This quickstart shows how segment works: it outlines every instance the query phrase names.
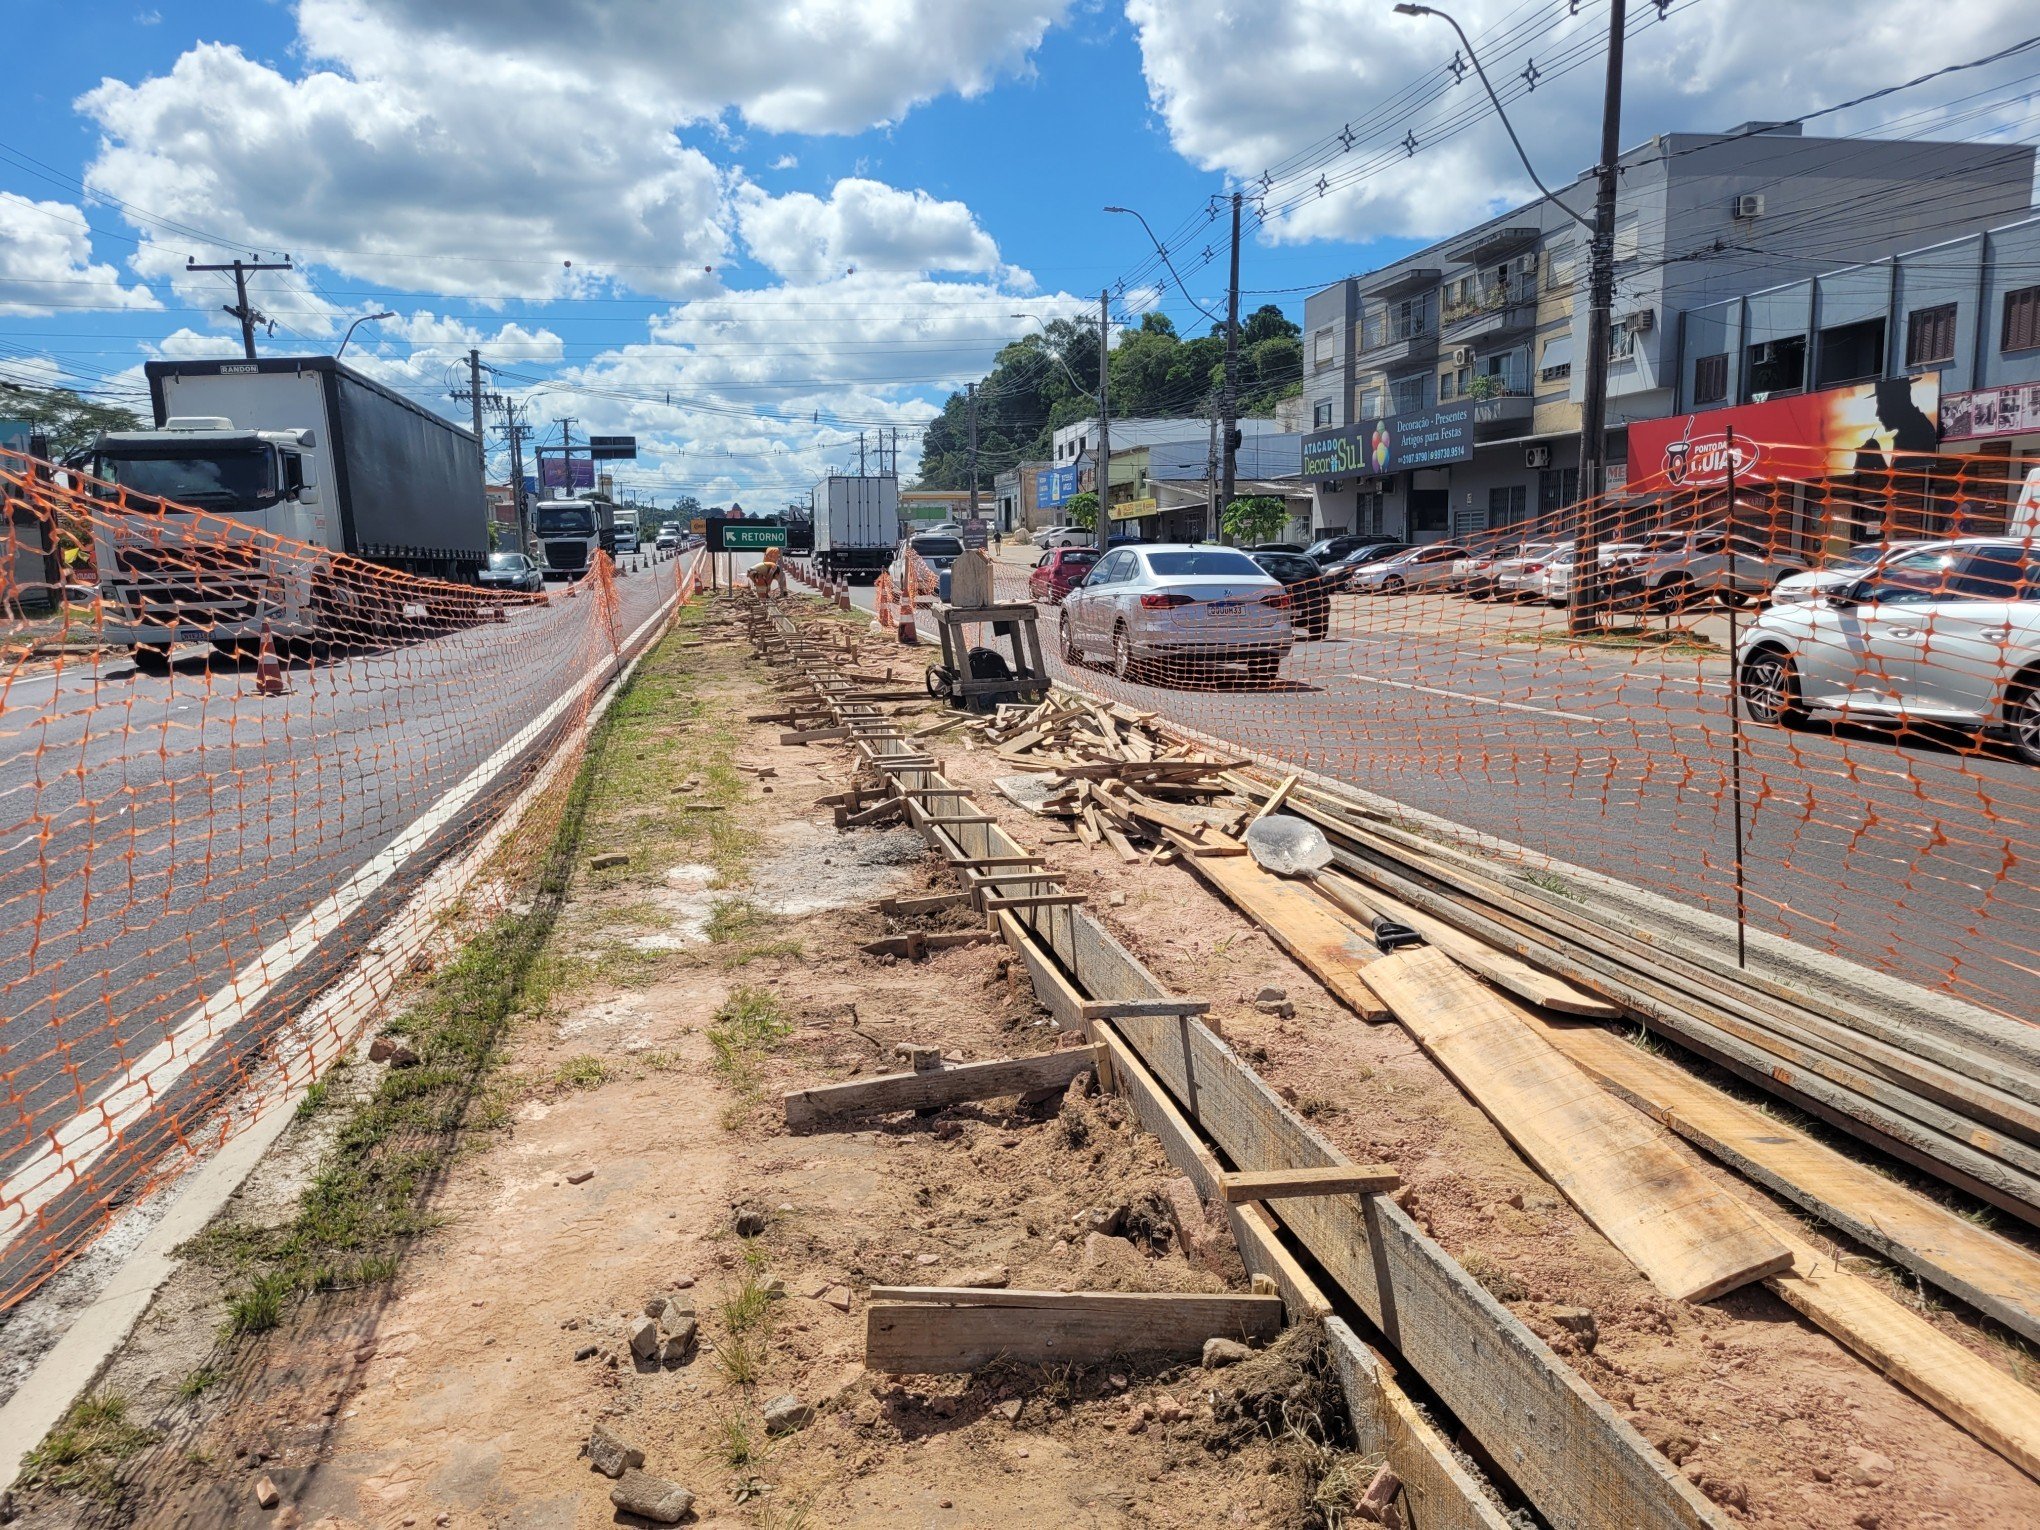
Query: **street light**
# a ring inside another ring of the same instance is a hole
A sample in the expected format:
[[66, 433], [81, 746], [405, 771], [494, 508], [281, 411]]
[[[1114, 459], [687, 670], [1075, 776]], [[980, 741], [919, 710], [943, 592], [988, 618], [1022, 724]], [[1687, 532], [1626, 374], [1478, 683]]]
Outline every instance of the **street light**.
[[365, 322], [387, 320], [397, 316], [394, 310], [359, 316], [350, 324], [335, 355], [336, 360], [343, 355], [356, 327]]

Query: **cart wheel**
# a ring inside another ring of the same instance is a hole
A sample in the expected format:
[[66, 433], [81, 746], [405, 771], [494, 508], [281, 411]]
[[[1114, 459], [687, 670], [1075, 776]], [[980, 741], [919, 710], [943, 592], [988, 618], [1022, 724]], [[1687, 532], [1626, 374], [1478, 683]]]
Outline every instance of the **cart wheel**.
[[951, 692], [952, 680], [949, 671], [943, 666], [930, 664], [926, 669], [924, 678], [928, 694], [935, 699], [946, 699]]

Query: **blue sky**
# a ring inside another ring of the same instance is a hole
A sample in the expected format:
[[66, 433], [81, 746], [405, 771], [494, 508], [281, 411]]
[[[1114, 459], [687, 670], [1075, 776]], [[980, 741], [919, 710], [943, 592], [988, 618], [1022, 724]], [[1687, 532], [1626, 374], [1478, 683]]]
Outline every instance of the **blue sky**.
[[[1270, 211], [1242, 258], [1247, 308], [1272, 299], [1300, 318], [1303, 293], [1523, 198], [1529, 187], [1471, 82], [1448, 84], [1449, 32], [1361, 0], [1294, 0], [1280, 8], [1151, 0], [843, 0], [822, 24], [790, 0], [648, 4], [624, 0], [306, 0], [292, 3], [77, 3], [28, 7], [7, 22], [33, 88], [0, 106], [0, 373], [133, 396], [143, 359], [232, 350], [223, 279], [184, 276], [184, 259], [290, 251], [304, 269], [257, 285], [257, 303], [280, 323], [265, 352], [330, 352], [351, 317], [389, 308], [399, 317], [358, 331], [349, 361], [441, 409], [452, 365], [475, 344], [541, 424], [572, 414], [584, 430], [637, 432], [646, 454], [625, 478], [649, 494], [786, 499], [851, 453], [857, 428], [914, 427], [1036, 314], [1076, 312], [1125, 279], [1121, 317], [1153, 302], [1189, 330], [1205, 323], [1174, 290], [1156, 291], [1146, 235], [1104, 204], [1137, 206], [1171, 240], [1198, 299], [1219, 306], [1223, 224], [1196, 225], [1209, 198], [1277, 166]], [[1843, 97], [1895, 74], [1999, 47], [2020, 28], [1979, 6], [1893, 0], [1870, 22], [1837, 0], [1804, 0], [1782, 13], [1755, 0], [1678, 0], [1664, 19], [1636, 4], [1624, 140], [1675, 128], [1713, 128]], [[1499, 82], [1536, 58], [1547, 79], [1510, 108], [1550, 180], [1564, 180], [1590, 160], [1606, 0], [1465, 0], [1457, 9]], [[2031, 136], [2031, 98], [1954, 122], [1966, 136]], [[1862, 47], [1823, 47], [1845, 18]], [[1353, 149], [1328, 138], [1351, 123]]]

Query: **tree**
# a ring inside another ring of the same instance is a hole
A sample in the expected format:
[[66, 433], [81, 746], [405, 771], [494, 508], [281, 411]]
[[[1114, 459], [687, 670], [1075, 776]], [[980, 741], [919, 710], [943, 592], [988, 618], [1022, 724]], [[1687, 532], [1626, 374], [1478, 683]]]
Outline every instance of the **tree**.
[[1098, 516], [1098, 495], [1091, 491], [1083, 491], [1071, 497], [1063, 507], [1067, 524], [1087, 530], [1095, 530]]
[[49, 438], [51, 456], [61, 458], [67, 453], [87, 445], [101, 432], [146, 429], [145, 417], [126, 407], [92, 402], [72, 390], [0, 382], [0, 416], [24, 417]]
[[1250, 496], [1235, 499], [1228, 504], [1221, 519], [1221, 529], [1237, 543], [1252, 544], [1269, 540], [1287, 525], [1289, 514], [1286, 502], [1282, 498], [1271, 496]]

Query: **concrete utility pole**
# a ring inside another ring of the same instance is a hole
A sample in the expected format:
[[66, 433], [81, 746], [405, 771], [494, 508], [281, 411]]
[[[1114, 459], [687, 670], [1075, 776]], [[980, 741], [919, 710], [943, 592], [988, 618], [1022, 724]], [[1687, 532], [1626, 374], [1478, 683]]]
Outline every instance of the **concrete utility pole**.
[[478, 349], [471, 347], [468, 357], [470, 374], [469, 397], [471, 403], [473, 428], [482, 460], [484, 482], [487, 477], [487, 451], [483, 423], [483, 409], [484, 397], [481, 385], [481, 366]]
[[[1231, 248], [1223, 390], [1221, 399], [1223, 464], [1218, 513], [1221, 517], [1236, 495], [1236, 454], [1242, 434], [1237, 427], [1238, 397], [1237, 383], [1239, 336], [1239, 276], [1242, 194], [1236, 190], [1231, 196]], [[1219, 528], [1215, 525], [1211, 530], [1215, 540]]]
[[979, 506], [976, 383], [967, 383], [967, 397], [969, 436], [968, 458], [969, 468], [969, 516], [973, 521], [979, 517]]
[[1595, 215], [1592, 235], [1586, 366], [1583, 390], [1573, 594], [1568, 610], [1568, 628], [1577, 634], [1600, 626], [1606, 614], [1606, 587], [1599, 561], [1599, 548], [1607, 538], [1610, 517], [1602, 496], [1605, 489], [1607, 390], [1614, 278], [1614, 226], [1616, 217], [1626, 0], [1610, 0], [1609, 38]]
[[1218, 415], [1211, 409], [1207, 400], [1210, 427], [1207, 462], [1207, 508], [1205, 540], [1218, 541], [1219, 513], [1218, 482]]
[[237, 298], [235, 305], [222, 305], [223, 310], [236, 318], [241, 325], [245, 358], [250, 361], [257, 360], [253, 328], [257, 322], [269, 323], [268, 319], [248, 303], [246, 275], [257, 272], [294, 270], [293, 262], [287, 257], [282, 262], [268, 263], [235, 259], [229, 264], [200, 265], [188, 258], [186, 271], [193, 273], [231, 272], [234, 276]]
[[1094, 474], [1098, 507], [1095, 528], [1094, 544], [1101, 552], [1107, 547], [1111, 534], [1109, 495], [1109, 469], [1110, 459], [1108, 393], [1109, 369], [1109, 289], [1100, 289], [1100, 339], [1098, 393], [1098, 452]]
[[859, 444], [859, 478], [866, 476], [866, 449], [865, 432], [860, 429]]
[[899, 472], [898, 463], [899, 432], [898, 427], [891, 427], [891, 471], [893, 476], [897, 477]]

